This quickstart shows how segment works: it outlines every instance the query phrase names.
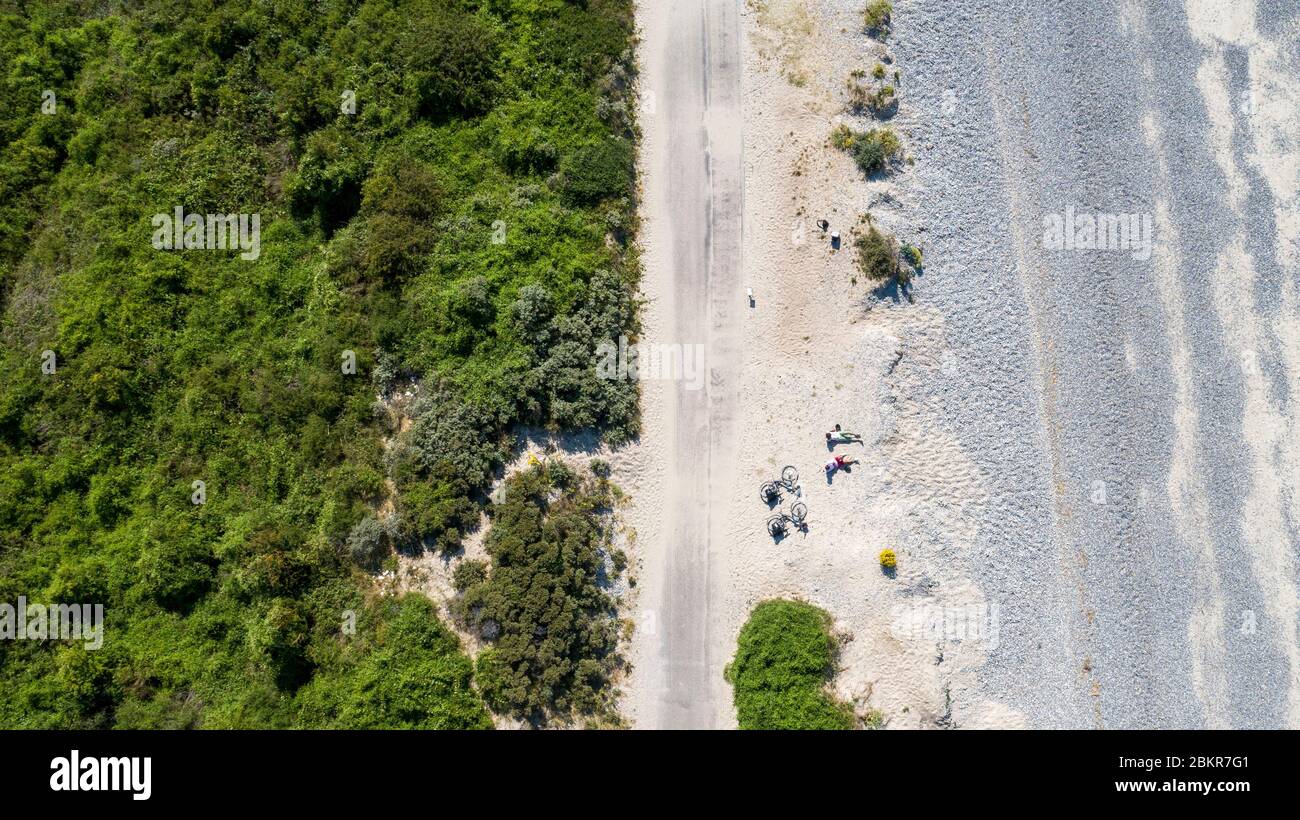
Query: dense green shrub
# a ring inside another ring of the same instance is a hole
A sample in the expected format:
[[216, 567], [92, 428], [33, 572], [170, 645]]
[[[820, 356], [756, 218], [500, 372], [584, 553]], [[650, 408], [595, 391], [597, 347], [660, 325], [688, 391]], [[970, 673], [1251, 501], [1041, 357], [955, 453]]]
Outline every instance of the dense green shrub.
[[901, 142], [895, 132], [888, 128], [873, 128], [865, 132], [856, 132], [847, 126], [841, 124], [834, 129], [831, 135], [831, 144], [835, 147], [850, 153], [860, 170], [868, 176], [886, 171], [891, 163], [901, 155], [902, 149]]
[[770, 600], [761, 603], [754, 609], [739, 635], [736, 656], [724, 673], [732, 685], [740, 729], [850, 729], [855, 724], [851, 706], [836, 701], [825, 689], [832, 671], [836, 647], [829, 632], [830, 616], [808, 603], [786, 600]]
[[299, 162], [296, 175], [291, 177], [288, 192], [290, 203], [299, 217], [310, 214], [316, 217], [325, 229], [331, 231], [347, 223], [361, 207], [362, 189], [370, 162], [370, 146], [341, 127], [332, 125], [311, 133], [306, 142], [306, 150]]
[[580, 147], [566, 157], [561, 166], [562, 187], [569, 202], [580, 205], [594, 205], [606, 199], [626, 196], [629, 191], [633, 157], [631, 145], [624, 139], [607, 138]]
[[489, 729], [491, 721], [472, 685], [472, 663], [461, 653], [458, 640], [440, 623], [433, 605], [421, 596], [411, 595], [384, 602], [368, 615], [379, 621], [371, 637], [348, 642], [330, 672], [318, 675], [300, 694], [302, 723], [333, 728]]
[[403, 87], [415, 94], [421, 114], [434, 117], [480, 113], [489, 108], [495, 85], [498, 50], [497, 24], [487, 15], [473, 15], [454, 7], [435, 7], [430, 13], [415, 15], [400, 26], [400, 53], [404, 58]]
[[453, 573], [453, 586], [459, 592], [463, 592], [468, 589], [484, 582], [487, 577], [487, 563], [479, 560], [468, 559], [460, 562]]
[[[618, 661], [614, 601], [602, 587], [610, 539], [601, 519], [601, 510], [611, 503], [603, 484], [582, 479], [556, 464], [536, 466], [506, 481], [504, 500], [492, 510], [492, 528], [485, 543], [493, 564], [485, 579], [466, 587], [455, 609], [460, 620], [490, 643], [477, 660], [477, 681], [487, 703], [495, 710], [541, 722], [553, 717], [608, 717], [612, 709], [605, 686]], [[555, 499], [554, 491], [567, 483], [570, 492]]]
[[512, 314], [519, 337], [535, 349], [546, 349], [551, 338], [550, 325], [554, 310], [550, 295], [544, 286], [531, 282], [520, 289], [519, 297], [512, 307]]
[[[614, 440], [636, 432], [635, 384], [596, 379], [592, 363], [595, 341], [633, 332], [636, 259], [607, 237], [611, 224], [632, 225], [630, 123], [597, 112], [628, 111], [632, 2], [401, 0], [231, 2], [145, 0], [103, 8], [72, 0], [47, 0], [0, 20], [0, 373], [0, 600], [79, 600], [106, 604], [105, 648], [92, 654], [67, 643], [0, 642], [0, 727], [484, 726], [489, 723], [467, 659], [427, 602], [367, 603], [368, 570], [413, 544], [453, 545], [478, 522], [494, 475], [519, 425], [596, 426]], [[180, 206], [189, 213], [259, 213], [261, 256], [249, 262], [230, 251], [159, 251], [150, 246], [152, 216]], [[393, 392], [416, 390], [408, 431], [389, 424]], [[39, 369], [46, 349], [57, 352], [57, 373]], [[54, 91], [55, 110], [41, 113], [44, 90]]]
[[362, 567], [373, 568], [377, 566], [385, 555], [389, 546], [385, 527], [375, 517], [368, 515], [353, 527], [345, 541], [349, 554], [356, 563]]
[[852, 152], [855, 162], [864, 174], [870, 175], [884, 170], [888, 162], [900, 153], [900, 143], [891, 129], [871, 129], [855, 141]]
[[210, 549], [195, 541], [184, 532], [158, 533], [144, 544], [136, 565], [137, 577], [136, 592], [165, 608], [175, 610], [187, 609], [206, 592], [214, 577], [213, 567], [216, 563]]
[[425, 383], [422, 391], [411, 407], [412, 424], [409, 431], [403, 438], [404, 454], [412, 458], [421, 474], [450, 485], [462, 496], [485, 490], [501, 458], [500, 450], [485, 432], [490, 422], [474, 407], [460, 400], [450, 391], [438, 385]]
[[436, 217], [441, 207], [444, 193], [434, 171], [428, 164], [403, 155], [396, 155], [377, 166], [362, 187], [362, 210], [369, 213], [384, 213], [405, 216], [417, 221], [426, 221]]
[[895, 279], [899, 275], [898, 252], [897, 242], [894, 238], [870, 224], [866, 231], [855, 240], [859, 269], [868, 280], [877, 281]]
[[[637, 418], [637, 386], [635, 381], [600, 378], [595, 366], [595, 352], [602, 343], [613, 343], [635, 325], [635, 304], [626, 283], [619, 274], [607, 269], [592, 273], [584, 300], [570, 313], [553, 319], [550, 333], [538, 340], [539, 346], [533, 349], [531, 359], [535, 364], [531, 374], [532, 390], [543, 394], [536, 415], [548, 419], [564, 419], [574, 426], [605, 428], [612, 443], [624, 442], [639, 430]], [[557, 340], [549, 348], [544, 345], [547, 338]]]

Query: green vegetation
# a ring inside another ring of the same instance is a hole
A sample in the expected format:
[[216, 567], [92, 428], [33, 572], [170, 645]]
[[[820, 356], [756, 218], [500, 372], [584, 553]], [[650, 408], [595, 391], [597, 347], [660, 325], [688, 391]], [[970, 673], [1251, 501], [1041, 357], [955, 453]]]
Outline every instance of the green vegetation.
[[488, 571], [488, 564], [484, 561], [468, 559], [459, 562], [453, 574], [453, 585], [458, 592], [462, 592], [486, 580]]
[[898, 244], [894, 237], [879, 230], [874, 225], [868, 224], [867, 230], [858, 236], [854, 243], [858, 254], [859, 270], [867, 280], [876, 283], [896, 281], [901, 285], [906, 285], [910, 280], [910, 271], [899, 264], [899, 255]]
[[[891, 128], [873, 128], [865, 132], [857, 132], [842, 123], [834, 129], [831, 135], [831, 144], [836, 148], [850, 153], [861, 171], [868, 176], [887, 171], [889, 164], [900, 156], [902, 145], [897, 135]], [[892, 88], [886, 86], [891, 100], [893, 93]]]
[[[846, 83], [849, 100], [848, 109], [856, 114], [868, 113], [874, 116], [883, 117], [890, 115], [896, 110], [897, 102], [895, 87], [888, 85], [883, 85], [873, 90], [869, 87], [857, 81], [857, 77], [851, 77]], [[853, 132], [846, 125], [839, 128], [848, 131], [847, 135], [851, 141]]]
[[832, 131], [830, 139], [832, 146], [839, 150], [849, 151], [854, 143], [856, 132], [847, 125], [840, 124]]
[[901, 247], [900, 254], [901, 259], [918, 272], [923, 269], [923, 259], [921, 249], [910, 244], [905, 244]]
[[852, 152], [855, 162], [863, 173], [869, 175], [884, 171], [888, 163], [901, 153], [901, 144], [895, 132], [887, 128], [873, 128], [863, 134], [857, 136], [852, 147]]
[[504, 501], [492, 509], [492, 527], [485, 544], [493, 563], [487, 576], [467, 585], [454, 607], [459, 620], [491, 644], [477, 659], [477, 681], [491, 708], [539, 723], [555, 718], [583, 717], [616, 722], [606, 683], [619, 662], [615, 649], [619, 635], [613, 600], [603, 587], [620, 574], [622, 559], [612, 553], [602, 513], [612, 505], [612, 488], [604, 478], [582, 478], [559, 462], [546, 462], [532, 467], [506, 481]]
[[[863, 217], [867, 224], [866, 231], [858, 235], [854, 242], [856, 248], [859, 271], [868, 281], [878, 285], [892, 282], [905, 289], [911, 282], [914, 275], [922, 271], [922, 251], [909, 243], [901, 246], [894, 237], [876, 228], [868, 215]], [[893, 553], [887, 550], [882, 555], [882, 565], [887, 552], [892, 558]]]
[[870, 708], [864, 714], [862, 719], [864, 727], [869, 730], [877, 730], [885, 728], [888, 722], [887, 718], [881, 710]]
[[[635, 383], [597, 379], [592, 364], [596, 343], [635, 332], [630, 48], [631, 0], [279, 0], [273, 3], [144, 0], [103, 9], [77, 0], [49, 0], [0, 14], [0, 193], [0, 601], [104, 603], [104, 648], [91, 652], [74, 642], [0, 641], [0, 727], [468, 727], [489, 725], [479, 689], [497, 709], [596, 709], [609, 642], [585, 609], [605, 606], [583, 583], [595, 539], [585, 513], [551, 520], [588, 497], [550, 499], [544, 526], [513, 525], [490, 539], [500, 556], [564, 549], [564, 558], [458, 573], [457, 582], [502, 616], [503, 634], [477, 672], [423, 598], [376, 599], [366, 572], [392, 564], [395, 550], [453, 549], [476, 520], [518, 426], [595, 427], [617, 442], [637, 433]], [[233, 250], [155, 250], [153, 215], [185, 212], [260, 215], [260, 255], [250, 262]], [[528, 617], [568, 635], [566, 617], [584, 625], [560, 647], [517, 630], [513, 608], [531, 612], [534, 590], [554, 589], [560, 572], [571, 609]], [[408, 426], [388, 426], [405, 391]], [[46, 349], [56, 354], [56, 372], [42, 372]]]
[[889, 0], [868, 0], [863, 13], [864, 25], [867, 31], [882, 37], [888, 34], [893, 9], [892, 4]]
[[439, 622], [435, 607], [424, 596], [408, 595], [398, 600], [390, 599], [380, 603], [385, 617], [373, 634], [347, 645], [334, 665], [318, 675], [300, 691], [301, 721], [312, 726], [353, 728], [471, 729], [492, 727], [479, 695], [471, 687], [473, 665], [459, 650], [457, 639]]
[[804, 602], [785, 600], [769, 600], [758, 605], [740, 632], [736, 657], [726, 670], [726, 678], [733, 686], [740, 729], [851, 729], [856, 723], [851, 707], [834, 699], [825, 689], [833, 668], [835, 644], [829, 632], [830, 618], [824, 611]]
[[[867, 99], [868, 107], [873, 114], [880, 115], [887, 113], [892, 107], [896, 105], [896, 93], [894, 87], [890, 85], [884, 85], [878, 89]], [[890, 131], [887, 133], [891, 134], [894, 132]]]

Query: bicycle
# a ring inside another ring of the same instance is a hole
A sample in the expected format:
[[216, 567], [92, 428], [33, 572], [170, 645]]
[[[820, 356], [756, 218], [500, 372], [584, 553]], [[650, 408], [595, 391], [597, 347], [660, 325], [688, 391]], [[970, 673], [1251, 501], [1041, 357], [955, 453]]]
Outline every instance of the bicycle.
[[791, 508], [789, 513], [779, 513], [768, 519], [767, 530], [774, 539], [779, 540], [789, 533], [788, 526], [792, 525], [802, 532], [807, 532], [807, 506], [801, 502], [796, 502]]
[[781, 489], [791, 492], [797, 492], [799, 474], [794, 466], [788, 464], [783, 470], [779, 479], [767, 482], [760, 486], [760, 499], [771, 508], [781, 501]]

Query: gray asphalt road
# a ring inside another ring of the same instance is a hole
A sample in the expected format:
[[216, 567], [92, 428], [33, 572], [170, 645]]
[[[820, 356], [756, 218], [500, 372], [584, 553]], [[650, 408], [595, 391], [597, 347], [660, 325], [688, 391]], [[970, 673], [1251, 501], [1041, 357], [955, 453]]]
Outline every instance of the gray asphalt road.
[[741, 303], [742, 140], [740, 127], [740, 20], [737, 0], [672, 0], [672, 26], [664, 47], [663, 75], [646, 79], [656, 94], [656, 117], [663, 118], [670, 147], [663, 179], [669, 208], [666, 226], [672, 249], [672, 288], [655, 296], [670, 304], [671, 338], [657, 341], [687, 345], [703, 344], [711, 378], [703, 391], [682, 380], [673, 384], [670, 415], [677, 432], [667, 455], [669, 475], [677, 478], [665, 490], [664, 522], [670, 538], [665, 551], [645, 559], [666, 561], [658, 628], [650, 657], [657, 681], [655, 701], [643, 724], [647, 728], [711, 728], [719, 722], [721, 684], [718, 659], [712, 656], [710, 602], [716, 600], [716, 556], [722, 547], [723, 513], [731, 488], [725, 454], [729, 452], [734, 402], [730, 363], [734, 356], [735, 322]]
[[[918, 176], [929, 189], [919, 218], [929, 229], [917, 301], [942, 310], [956, 369], [911, 362], [915, 388], [943, 411], [984, 473], [994, 498], [967, 553], [972, 575], [1001, 610], [1001, 640], [980, 674], [981, 694], [1016, 707], [1037, 727], [1276, 727], [1297, 725], [1296, 557], [1300, 550], [1298, 427], [1300, 383], [1294, 294], [1300, 274], [1287, 264], [1277, 221], [1298, 203], [1280, 198], [1266, 174], [1300, 148], [1283, 137], [1259, 164], [1253, 130], [1264, 126], [1245, 102], [1266, 45], [1195, 39], [1182, 1], [1092, 2], [918, 0], [897, 4], [894, 51], [903, 70], [902, 96], [923, 121], [911, 138]], [[1127, 252], [1044, 248], [1045, 216], [1077, 212], [1152, 215], [1157, 245], [1147, 261]], [[1254, 22], [1260, 39], [1278, 41], [1279, 63], [1300, 74], [1295, 3], [1258, 2]], [[1228, 127], [1211, 116], [1209, 86], [1227, 99]]]

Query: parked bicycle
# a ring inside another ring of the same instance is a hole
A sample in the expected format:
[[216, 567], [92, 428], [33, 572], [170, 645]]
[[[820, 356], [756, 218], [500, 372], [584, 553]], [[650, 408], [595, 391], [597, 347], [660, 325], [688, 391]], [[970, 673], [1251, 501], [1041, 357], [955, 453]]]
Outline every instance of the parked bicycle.
[[795, 467], [788, 465], [783, 470], [779, 479], [762, 484], [760, 488], [760, 499], [770, 507], [775, 507], [782, 499], [782, 490], [794, 493], [797, 489], [799, 476]]
[[807, 532], [807, 506], [801, 502], [796, 502], [791, 508], [789, 513], [779, 513], [768, 519], [767, 530], [772, 537], [778, 540], [788, 534], [791, 525], [802, 532]]

